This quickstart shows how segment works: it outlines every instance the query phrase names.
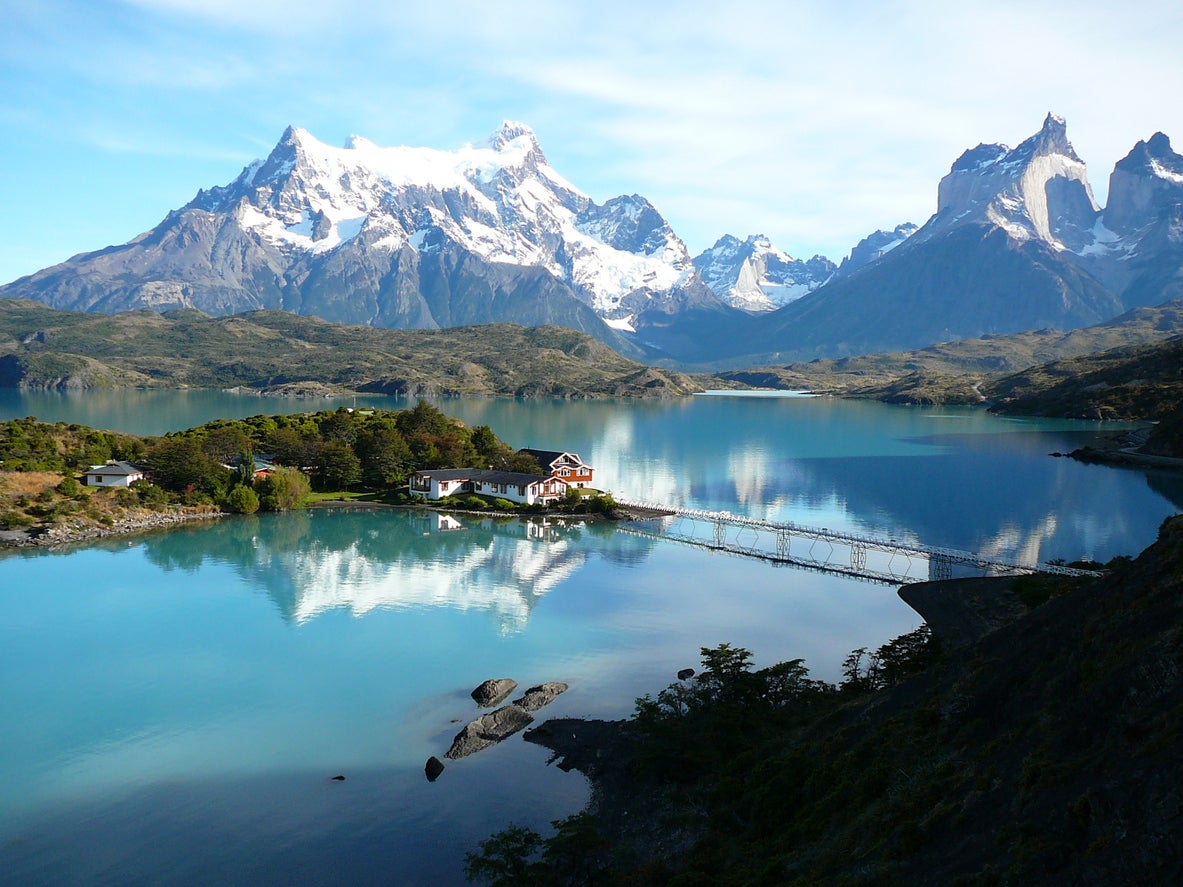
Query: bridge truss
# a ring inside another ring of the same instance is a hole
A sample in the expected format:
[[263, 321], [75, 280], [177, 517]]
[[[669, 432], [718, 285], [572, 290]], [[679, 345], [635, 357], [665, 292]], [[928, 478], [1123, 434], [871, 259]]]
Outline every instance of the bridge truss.
[[653, 515], [634, 521], [638, 524], [657, 524], [656, 529], [630, 528], [631, 533], [680, 542], [717, 551], [892, 585], [913, 582], [952, 578], [955, 567], [992, 575], [1017, 575], [1044, 573], [1068, 576], [1097, 576], [1096, 572], [1052, 564], [1023, 564], [1016, 561], [959, 550], [830, 529], [804, 526], [790, 522], [777, 523], [724, 512], [713, 512], [617, 498], [618, 505]]

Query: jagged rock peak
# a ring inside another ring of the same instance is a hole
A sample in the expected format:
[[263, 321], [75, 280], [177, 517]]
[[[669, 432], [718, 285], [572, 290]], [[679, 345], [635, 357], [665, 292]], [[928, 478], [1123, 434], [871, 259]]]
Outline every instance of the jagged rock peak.
[[1110, 177], [1109, 200], [1104, 215], [1104, 225], [1113, 232], [1126, 235], [1156, 221], [1177, 215], [1177, 206], [1183, 199], [1183, 157], [1172, 150], [1168, 137], [1160, 131], [1146, 141], [1139, 141], [1129, 153], [1116, 164]]
[[837, 271], [838, 275], [845, 276], [875, 261], [902, 244], [918, 230], [918, 226], [910, 222], [898, 224], [892, 231], [879, 229], [861, 240], [851, 251], [850, 255], [843, 259]]
[[539, 164], [548, 164], [534, 130], [528, 125], [519, 121], [504, 120], [498, 129], [476, 147], [486, 147], [503, 153], [508, 149], [521, 151], [524, 159], [529, 157]]
[[1032, 156], [1041, 156], [1053, 154], [1063, 154], [1075, 160], [1080, 161], [1067, 137], [1066, 122], [1064, 118], [1049, 112], [1040, 131], [1021, 145], [1019, 149], [1030, 143], [1032, 150]]
[[985, 223], [1004, 229], [1010, 238], [1021, 241], [1036, 238], [1058, 249], [1081, 249], [1092, 240], [1091, 230], [1099, 210], [1088, 182], [1086, 166], [1068, 142], [1064, 118], [1048, 113], [1040, 130], [1011, 151], [999, 144], [981, 145], [961, 155], [938, 185], [938, 213], [918, 234], [920, 243], [937, 233], [962, 224]]
[[1144, 171], [1166, 178], [1183, 175], [1183, 157], [1173, 151], [1169, 138], [1163, 132], [1157, 132], [1149, 140], [1137, 142], [1133, 149], [1116, 164], [1115, 170]]
[[751, 235], [742, 240], [726, 233], [712, 247], [692, 260], [704, 282], [723, 302], [750, 312], [771, 311], [805, 295], [822, 285], [833, 275], [836, 265], [824, 256], [815, 256], [807, 261], [801, 261], [776, 248], [768, 237], [762, 234]]

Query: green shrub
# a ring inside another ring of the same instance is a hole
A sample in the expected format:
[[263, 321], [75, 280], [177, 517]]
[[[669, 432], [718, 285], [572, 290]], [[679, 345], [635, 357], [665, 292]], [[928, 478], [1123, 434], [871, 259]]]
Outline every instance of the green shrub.
[[34, 524], [34, 519], [18, 511], [6, 511], [0, 513], [0, 529], [6, 530], [23, 528]]
[[252, 514], [259, 510], [260, 504], [259, 498], [252, 488], [240, 484], [233, 487], [227, 495], [225, 504], [225, 508], [232, 513], [241, 514]]
[[464, 506], [467, 508], [479, 510], [486, 508], [487, 504], [484, 499], [476, 495], [469, 495], [464, 497], [462, 501]]
[[81, 494], [82, 488], [74, 476], [66, 476], [57, 487], [58, 492], [64, 496], [73, 498]]

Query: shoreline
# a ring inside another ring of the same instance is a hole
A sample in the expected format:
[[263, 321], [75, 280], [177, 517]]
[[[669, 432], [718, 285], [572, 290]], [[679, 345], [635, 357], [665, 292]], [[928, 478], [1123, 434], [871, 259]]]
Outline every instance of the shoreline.
[[225, 514], [218, 511], [187, 511], [183, 512], [149, 512], [127, 517], [109, 526], [96, 525], [74, 521], [35, 532], [29, 529], [0, 530], [0, 550], [49, 549], [114, 537], [130, 536], [140, 533], [169, 528], [196, 521], [221, 519]]

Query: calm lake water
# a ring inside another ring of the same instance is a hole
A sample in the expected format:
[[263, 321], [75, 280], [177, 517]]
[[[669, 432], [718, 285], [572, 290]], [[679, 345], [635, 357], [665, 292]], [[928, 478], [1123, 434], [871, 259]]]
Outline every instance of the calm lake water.
[[[758, 665], [803, 656], [817, 677], [836, 679], [846, 651], [878, 645], [920, 623], [889, 587], [785, 568], [629, 535], [611, 526], [486, 520], [395, 510], [337, 509], [245, 518], [63, 551], [7, 554], [0, 566], [0, 884], [446, 884], [460, 882], [462, 853], [508, 822], [540, 827], [583, 806], [585, 781], [546, 764], [547, 753], [518, 739], [449, 765], [437, 783], [426, 783], [422, 768], [476, 712], [467, 692], [484, 678], [510, 676], [525, 685], [559, 679], [572, 687], [541, 716], [625, 717], [637, 695], [662, 688], [679, 668], [697, 665], [698, 647], [728, 641], [755, 650]], [[1002, 419], [971, 410], [898, 408], [826, 399], [705, 396], [668, 403], [448, 400], [438, 406], [471, 424], [487, 424], [513, 445], [576, 450], [598, 470], [597, 483], [621, 495], [891, 536], [1033, 560], [1134, 554], [1152, 541], [1159, 523], [1183, 504], [1183, 485], [1177, 478], [1080, 464], [1046, 455], [1078, 446], [1096, 432], [1096, 424]], [[336, 402], [271, 400], [209, 392], [120, 392], [65, 396], [1, 393], [0, 418], [29, 415], [141, 433], [161, 433], [218, 417], [324, 408]], [[405, 406], [405, 402], [360, 397], [356, 405]]]

